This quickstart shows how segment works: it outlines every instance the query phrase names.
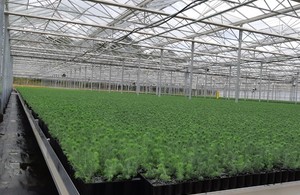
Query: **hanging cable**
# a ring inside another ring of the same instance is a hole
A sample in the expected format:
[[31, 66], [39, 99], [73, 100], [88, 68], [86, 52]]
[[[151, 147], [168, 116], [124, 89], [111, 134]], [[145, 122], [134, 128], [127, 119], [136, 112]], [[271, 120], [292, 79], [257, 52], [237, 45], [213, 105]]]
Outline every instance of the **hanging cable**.
[[185, 6], [184, 8], [173, 14], [162, 19], [151, 24], [147, 25], [143, 27], [139, 27], [134, 29], [126, 35], [115, 40], [113, 43], [117, 43], [125, 39], [130, 35], [144, 29], [153, 28], [157, 27], [167, 22], [172, 19], [176, 16], [185, 11], [199, 5], [203, 3], [208, 0], [195, 0], [197, 1], [193, 1]]

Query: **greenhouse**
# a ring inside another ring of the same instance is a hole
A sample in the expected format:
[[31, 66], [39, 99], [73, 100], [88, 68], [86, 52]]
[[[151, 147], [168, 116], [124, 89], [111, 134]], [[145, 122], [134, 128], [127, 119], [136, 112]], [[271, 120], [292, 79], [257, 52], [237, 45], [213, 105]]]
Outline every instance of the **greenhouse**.
[[0, 120], [0, 194], [125, 194], [167, 195], [180, 194], [220, 194], [261, 195], [278, 194], [295, 195], [300, 193], [300, 109], [299, 105], [300, 39], [300, 1], [296, 0], [70, 0], [1, 0], [0, 5]]

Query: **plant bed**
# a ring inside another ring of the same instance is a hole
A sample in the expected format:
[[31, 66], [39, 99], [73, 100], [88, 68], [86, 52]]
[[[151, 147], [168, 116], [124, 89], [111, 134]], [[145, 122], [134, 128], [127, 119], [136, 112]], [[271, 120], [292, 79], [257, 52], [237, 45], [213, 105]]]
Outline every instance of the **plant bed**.
[[[204, 192], [271, 184], [284, 181], [292, 181], [300, 177], [297, 171], [288, 171], [259, 173], [260, 170], [271, 170], [279, 164], [278, 169], [300, 168], [298, 154], [300, 129], [297, 124], [300, 113], [298, 107], [290, 104], [285, 105], [250, 102], [241, 102], [237, 104], [230, 101], [219, 101], [198, 98], [188, 102], [184, 97], [164, 97], [158, 98], [154, 96], [110, 93], [90, 91], [22, 88], [20, 91], [29, 104], [36, 111], [35, 115], [44, 120], [49, 126], [50, 143], [54, 146], [56, 141], [59, 149], [65, 155], [67, 163], [72, 165], [75, 178], [79, 178], [86, 183], [92, 183], [94, 177], [103, 177], [109, 183], [120, 180], [127, 181], [136, 176], [141, 170], [145, 170], [149, 178], [166, 182], [159, 185], [146, 185], [160, 190], [151, 190], [155, 193], [189, 193], [197, 191]], [[289, 113], [289, 122], [282, 122], [285, 113]], [[214, 178], [214, 179], [199, 181], [193, 181], [192, 178]], [[168, 183], [172, 177], [177, 181], [192, 181], [190, 182]], [[223, 175], [238, 175], [234, 177], [218, 178]], [[258, 172], [252, 176], [248, 174], [240, 174], [250, 172]], [[44, 122], [39, 121], [41, 126], [45, 126]]]
[[[43, 132], [49, 140], [51, 146], [60, 160], [79, 192], [83, 195], [103, 194], [104, 195], [136, 195], [143, 194], [145, 189], [144, 188], [144, 184], [140, 177], [136, 177], [130, 180], [112, 181], [110, 182], [106, 181], [102, 181], [99, 178], [97, 182], [87, 183], [80, 179], [75, 177], [75, 172], [73, 168], [70, 164], [59, 143], [59, 141], [52, 137], [49, 132], [47, 124], [42, 120], [37, 117], [39, 116], [35, 114], [35, 118], [38, 119], [38, 123]], [[36, 113], [33, 110], [32, 113]]]
[[[78, 190], [82, 195], [92, 195], [96, 194], [111, 195], [139, 195], [145, 193], [145, 186], [143, 181], [138, 177], [129, 180], [111, 181], [110, 182], [106, 181], [102, 181], [99, 178], [97, 182], [87, 183], [80, 179], [75, 177], [75, 172], [73, 168], [70, 164], [60, 145], [58, 140], [52, 137], [49, 131], [47, 124], [43, 120], [39, 118], [38, 114], [30, 107], [31, 114], [38, 122], [38, 124], [42, 131], [48, 139], [50, 144], [67, 172]], [[24, 102], [28, 108], [29, 108], [27, 102]]]

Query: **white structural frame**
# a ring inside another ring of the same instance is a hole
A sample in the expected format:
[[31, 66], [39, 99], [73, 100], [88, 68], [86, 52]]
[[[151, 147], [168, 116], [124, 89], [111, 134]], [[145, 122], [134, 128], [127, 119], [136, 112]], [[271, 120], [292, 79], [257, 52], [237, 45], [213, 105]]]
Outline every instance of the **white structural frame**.
[[[279, 87], [283, 97], [291, 88], [291, 83], [296, 81], [298, 86], [297, 74], [300, 66], [299, 54], [300, 50], [300, 25], [299, 21], [300, 9], [300, 1], [292, 0], [276, 0], [272, 1], [256, 0], [203, 0], [199, 1], [179, 0], [168, 1], [158, 0], [129, 0], [125, 1], [117, 0], [91, 0], [87, 1], [77, 0], [7, 0], [1, 4], [7, 23], [8, 35], [15, 77], [44, 79], [53, 78], [61, 79], [61, 75], [66, 74], [68, 82], [79, 82], [79, 88], [86, 86], [87, 78], [91, 89], [95, 86], [101, 89], [101, 83], [108, 83], [108, 90], [116, 89], [122, 92], [135, 84], [136, 94], [156, 87], [156, 93], [159, 97], [164, 93], [176, 94], [183, 92], [190, 100], [193, 95], [212, 96], [217, 91], [223, 91], [223, 95], [230, 99], [231, 91], [235, 91], [234, 98], [237, 103], [240, 98], [248, 99], [248, 94], [259, 78], [259, 95], [252, 89], [253, 98], [270, 100], [269, 93], [274, 94], [275, 85]], [[198, 83], [202, 83], [203, 93], [198, 93]], [[81, 67], [85, 67], [84, 79], [81, 73]], [[269, 70], [261, 72], [261, 64]], [[211, 80], [210, 88], [207, 87], [209, 76]], [[262, 85], [268, 86], [263, 89], [268, 92], [262, 92]], [[296, 87], [293, 95], [299, 95]], [[193, 76], [197, 78], [197, 83], [193, 80]], [[296, 103], [300, 97], [294, 97]], [[162, 78], [167, 82], [162, 84]], [[78, 69], [80, 74], [75, 74]], [[274, 87], [269, 87], [272, 82]], [[234, 88], [230, 86], [235, 83]]]

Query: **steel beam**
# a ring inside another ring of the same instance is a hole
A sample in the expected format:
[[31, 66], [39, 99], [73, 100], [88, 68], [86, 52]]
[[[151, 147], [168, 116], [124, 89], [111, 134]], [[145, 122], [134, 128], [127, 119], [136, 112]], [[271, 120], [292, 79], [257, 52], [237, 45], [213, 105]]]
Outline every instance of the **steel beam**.
[[[78, 39], [91, 40], [102, 42], [106, 42], [113, 43], [113, 40], [104, 39], [96, 38], [91, 38], [87, 36], [79, 35], [81, 36], [62, 33], [57, 33], [42, 31], [38, 31], [30, 29], [26, 29], [11, 27], [7, 28], [13, 31], [17, 31], [33, 33], [49, 35], [67, 37], [74, 38]], [[124, 42], [118, 42], [118, 44], [126, 45], [130, 45], [134, 46], [147, 48], [152, 49], [162, 49], [166, 51], [172, 51], [186, 53], [190, 53], [190, 51], [180, 49], [151, 46], [142, 44], [132, 44]], [[194, 52], [195, 55], [204, 55], [216, 57], [231, 59], [236, 60], [236, 57], [226, 56], [227, 55], [214, 54], [202, 52]], [[238, 49], [238, 47], [232, 46], [226, 46], [221, 44], [217, 44], [200, 41], [193, 41], [196, 43], [222, 47], [234, 49]], [[241, 58], [241, 60], [249, 62], [259, 62], [262, 60], [255, 59]], [[298, 56], [291, 56], [296, 58]], [[190, 42], [190, 39], [186, 41]]]
[[[263, 31], [255, 30], [241, 27], [237, 26], [219, 23], [206, 20], [202, 20], [199, 22], [206, 24], [222, 27], [227, 28], [229, 28], [241, 31], [250, 32], [265, 35], [270, 36], [283, 38], [291, 40], [300, 41], [300, 38], [293, 37], [289, 36], [279, 35], [281, 34], [270, 33]], [[165, 16], [173, 16], [170, 14], [166, 13], [162, 11], [153, 10], [145, 8], [138, 7], [124, 4], [116, 3], [112, 1], [98, 0], [89, 0], [89, 1], [102, 4], [120, 7], [128, 9], [136, 10], [138, 11], [150, 13], [157, 14]], [[177, 15], [178, 16], [174, 16], [174, 18], [182, 19], [190, 21], [198, 21], [198, 19], [195, 19], [183, 16]]]
[[[11, 15], [24, 17], [29, 18], [40, 19], [54, 21], [62, 22], [71, 24], [87, 26], [95, 27], [100, 28], [126, 32], [131, 33], [132, 33], [133, 29], [129, 29], [121, 28], [113, 26], [109, 26], [96, 24], [82, 22], [63, 19], [51, 17], [47, 17], [39, 16], [28, 14], [24, 14], [13, 12], [5, 12], [6, 14]], [[194, 40], [196, 43], [215, 46], [223, 47], [233, 49], [238, 49], [238, 48], [234, 46], [230, 46], [222, 44], [211, 43], [198, 40]], [[180, 41], [190, 42], [193, 39], [187, 38], [181, 38], [174, 36], [161, 35], [158, 37], [160, 37], [173, 40]], [[265, 33], [265, 35], [276, 37], [284, 38], [290, 40], [296, 41], [300, 41], [300, 38], [291, 37], [269, 33]], [[291, 56], [281, 53], [271, 52], [259, 50], [257, 49], [247, 48], [243, 48], [243, 50], [253, 51], [263, 53], [268, 53], [276, 55], [289, 56]], [[230, 27], [236, 30], [242, 30], [244, 29], [242, 28], [237, 27], [233, 25], [229, 26], [230, 25], [218, 24], [220, 25], [224, 28], [230, 28]], [[143, 35], [147, 35], [153, 37], [158, 36], [158, 34], [156, 33], [152, 33], [146, 32], [140, 31], [142, 32], [135, 32]], [[211, 24], [212, 22], [201, 20], [201, 22]], [[250, 29], [243, 30], [254, 33], [256, 31], [254, 31]], [[134, 45], [140, 45], [138, 44], [134, 44], [125, 42], [125, 44]], [[11, 27], [10, 28], [8, 28], [12, 30], [17, 28]], [[21, 29], [25, 32], [29, 29]], [[93, 37], [87, 36], [88, 38], [93, 39]], [[102, 41], [110, 41], [106, 39], [105, 39]], [[123, 43], [118, 41], [119, 44]], [[110, 40], [113, 42], [116, 40]], [[47, 31], [43, 31], [41, 32], [45, 32]], [[85, 35], [81, 35], [81, 37], [83, 36]]]
[[[231, 25], [238, 26], [245, 24], [250, 23], [268, 18], [276, 16], [280, 14], [285, 14], [289, 12], [298, 10], [300, 9], [300, 5], [295, 5], [297, 6], [285, 8], [278, 10], [275, 12], [265, 13], [261, 15], [246, 19], [247, 20], [238, 21], [231, 24]], [[206, 35], [227, 29], [224, 27], [218, 27], [210, 30], [205, 31], [200, 33], [196, 33], [192, 35], [185, 37], [186, 38], [190, 38], [190, 39], [204, 35]], [[176, 40], [173, 40], [166, 43], [161, 43], [158, 45], [156, 46], [167, 46], [165, 45], [176, 43]]]

